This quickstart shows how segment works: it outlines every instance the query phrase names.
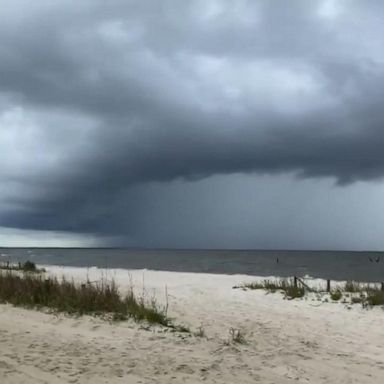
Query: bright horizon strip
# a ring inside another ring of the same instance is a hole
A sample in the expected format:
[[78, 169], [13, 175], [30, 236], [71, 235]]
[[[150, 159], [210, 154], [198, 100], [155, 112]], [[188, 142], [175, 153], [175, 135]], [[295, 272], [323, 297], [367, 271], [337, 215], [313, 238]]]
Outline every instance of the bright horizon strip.
[[15, 229], [0, 227], [0, 247], [92, 247], [99, 246], [100, 242], [94, 237], [89, 235], [68, 233], [53, 231], [41, 231], [31, 230]]

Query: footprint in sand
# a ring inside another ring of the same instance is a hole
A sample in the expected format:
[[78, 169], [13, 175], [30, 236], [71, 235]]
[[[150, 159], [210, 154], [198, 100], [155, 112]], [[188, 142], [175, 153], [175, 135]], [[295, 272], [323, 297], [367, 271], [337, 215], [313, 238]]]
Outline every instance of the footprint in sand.
[[189, 366], [185, 364], [182, 364], [176, 367], [176, 371], [189, 374], [193, 374], [194, 372], [194, 370]]
[[11, 368], [10, 365], [5, 362], [0, 360], [0, 369], [7, 369]]

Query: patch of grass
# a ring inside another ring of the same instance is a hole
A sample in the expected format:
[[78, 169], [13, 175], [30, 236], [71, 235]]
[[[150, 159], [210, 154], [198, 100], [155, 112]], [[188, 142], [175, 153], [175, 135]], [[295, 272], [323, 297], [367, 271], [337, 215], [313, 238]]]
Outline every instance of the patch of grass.
[[113, 320], [120, 321], [132, 318], [137, 321], [144, 320], [152, 324], [160, 324], [166, 326], [173, 326], [164, 311], [160, 310], [154, 302], [148, 304], [142, 299], [137, 299], [132, 290], [125, 297], [121, 296], [115, 283], [103, 281], [95, 284], [83, 284], [79, 285], [65, 279], [60, 280], [50, 277], [44, 279], [42, 275], [30, 274], [22, 274], [10, 270], [0, 273], [0, 302], [32, 308], [45, 308], [60, 312], [83, 315], [84, 314], [108, 316]]
[[[353, 281], [347, 281], [345, 284], [336, 288], [330, 292], [330, 299], [333, 301], [337, 301], [342, 300], [343, 304], [349, 301], [351, 304], [360, 303], [365, 307], [367, 306], [384, 305], [384, 292], [379, 287], [377, 283], [370, 284]], [[328, 298], [323, 299], [319, 296], [320, 292], [324, 295], [325, 291], [306, 286], [298, 279], [296, 286], [293, 278], [291, 279], [284, 279], [268, 280], [246, 283], [235, 288], [265, 290], [269, 292], [274, 292], [279, 291], [283, 292], [286, 298], [291, 299], [304, 297], [307, 291], [313, 292], [317, 295], [317, 299], [325, 302], [329, 302]]]
[[20, 267], [25, 271], [36, 272], [37, 270], [36, 264], [35, 263], [28, 260], [29, 261], [27, 261]]
[[252, 282], [248, 283], [244, 283], [244, 284], [240, 286], [236, 286], [233, 288], [243, 288], [253, 290], [262, 289], [266, 289], [265, 286], [264, 282]]
[[347, 281], [344, 286], [344, 287], [341, 288], [342, 291], [352, 293], [362, 292], [365, 290], [364, 286], [361, 285], [363, 284], [353, 281]]
[[234, 343], [241, 344], [246, 344], [246, 341], [244, 333], [239, 329], [231, 328], [230, 328], [229, 332], [231, 337], [231, 341]]
[[264, 288], [269, 291], [274, 292], [278, 290], [286, 290], [287, 283], [288, 282], [284, 279], [280, 280], [273, 281], [269, 280], [264, 280]]
[[291, 298], [300, 298], [304, 296], [305, 292], [304, 288], [298, 285], [295, 287], [293, 279], [282, 279], [273, 281], [269, 280], [265, 280], [261, 282], [256, 282], [246, 283], [241, 286], [241, 288], [254, 290], [255, 289], [262, 289], [266, 290], [270, 292], [283, 291], [286, 297]]
[[200, 326], [194, 334], [197, 337], [205, 337], [206, 335], [205, 336], [205, 331], [203, 327], [204, 326]]
[[354, 304], [363, 303], [364, 299], [364, 297], [362, 296], [358, 296], [360, 297], [351, 297], [351, 303]]
[[240, 287], [253, 290], [262, 289], [274, 292], [278, 290], [285, 290], [287, 283], [285, 279], [277, 280], [273, 281], [267, 279], [260, 282], [255, 282], [245, 283], [241, 286]]
[[334, 301], [338, 301], [342, 298], [342, 294], [341, 290], [337, 289], [333, 291], [330, 294], [331, 299]]
[[28, 260], [24, 263], [19, 263], [17, 264], [8, 262], [0, 264], [0, 270], [16, 271], [29, 272], [38, 273], [42, 273], [46, 270], [37, 268], [36, 264], [33, 262]]
[[302, 287], [298, 286], [294, 286], [294, 284], [292, 283], [288, 283], [290, 284], [287, 284], [284, 290], [286, 297], [290, 299], [299, 298], [303, 297], [305, 294], [305, 289]]
[[254, 282], [246, 283], [239, 287], [246, 289], [255, 290], [267, 290], [271, 292], [275, 292], [278, 290], [284, 290], [286, 283], [285, 285], [285, 280], [281, 279], [283, 280], [270, 281], [272, 280], [264, 280], [260, 282]]
[[371, 289], [367, 291], [367, 295], [365, 299], [365, 301], [368, 305], [373, 306], [380, 305], [384, 305], [384, 291], [382, 291], [378, 289]]

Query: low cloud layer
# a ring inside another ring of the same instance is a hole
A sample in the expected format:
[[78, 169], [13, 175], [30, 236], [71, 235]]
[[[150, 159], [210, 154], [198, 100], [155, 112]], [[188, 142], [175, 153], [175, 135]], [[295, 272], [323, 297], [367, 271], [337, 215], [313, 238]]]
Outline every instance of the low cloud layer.
[[33, 2], [0, 0], [0, 226], [27, 229], [54, 230], [128, 236], [135, 228], [135, 218], [140, 216], [145, 186], [155, 182], [170, 183], [176, 180], [200, 180], [218, 175], [247, 174], [294, 174], [303, 178], [333, 178], [337, 184], [349, 185], [359, 181], [381, 181], [384, 175], [383, 136], [384, 111], [382, 104], [384, 93], [383, 41], [384, 29], [380, 15], [384, 10], [383, 2], [327, 1], [189, 1], [131, 1]]

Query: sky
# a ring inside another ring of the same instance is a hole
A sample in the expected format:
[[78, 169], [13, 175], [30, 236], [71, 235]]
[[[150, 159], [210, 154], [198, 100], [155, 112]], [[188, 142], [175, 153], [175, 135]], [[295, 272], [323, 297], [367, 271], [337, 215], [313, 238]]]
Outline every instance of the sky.
[[85, 0], [81, 1], [61, 0], [0, 0], [0, 246], [121, 246], [136, 247], [384, 250], [384, 45], [383, 2], [346, 0], [297, 1], [259, 0], [163, 0]]

